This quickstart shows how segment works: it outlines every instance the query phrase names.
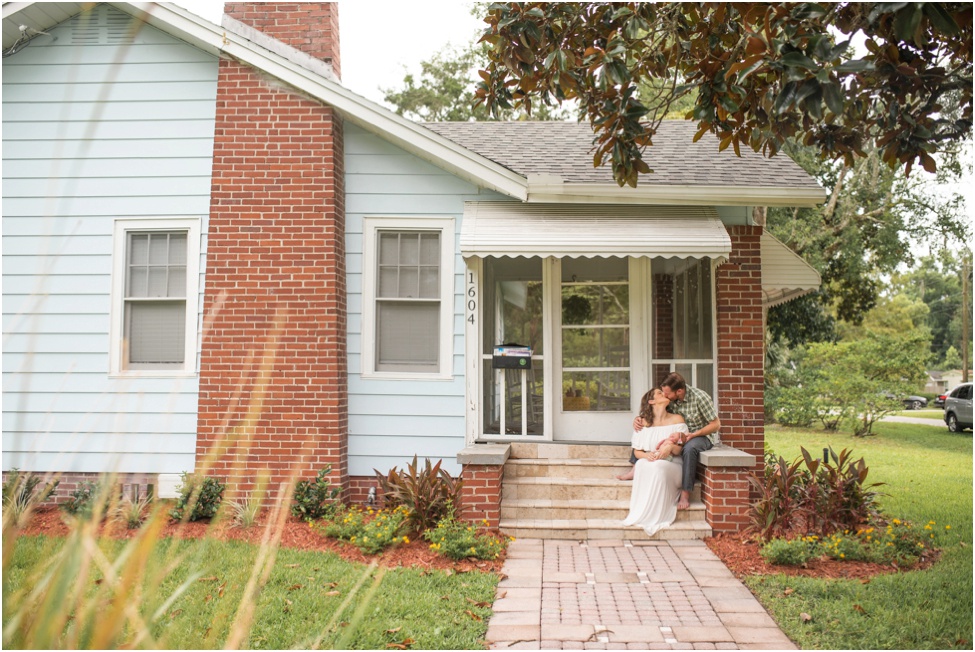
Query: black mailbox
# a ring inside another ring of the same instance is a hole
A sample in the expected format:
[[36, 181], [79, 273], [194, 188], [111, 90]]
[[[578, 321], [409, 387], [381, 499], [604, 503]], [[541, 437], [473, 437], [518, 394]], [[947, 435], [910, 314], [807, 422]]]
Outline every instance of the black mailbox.
[[492, 367], [496, 369], [532, 369], [531, 361], [532, 348], [518, 344], [503, 344], [495, 347], [492, 360]]

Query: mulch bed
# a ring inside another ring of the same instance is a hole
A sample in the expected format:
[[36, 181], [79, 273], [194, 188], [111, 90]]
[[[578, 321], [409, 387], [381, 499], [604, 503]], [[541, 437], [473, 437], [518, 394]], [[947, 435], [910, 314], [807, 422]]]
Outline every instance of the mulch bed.
[[802, 566], [769, 565], [760, 555], [760, 544], [743, 535], [721, 534], [705, 539], [706, 544], [739, 579], [752, 575], [764, 575], [779, 574], [828, 579], [855, 579], [866, 581], [875, 576], [911, 570], [918, 570], [930, 567], [936, 560], [937, 552], [927, 554], [916, 564], [908, 568], [903, 568], [898, 566], [856, 561], [839, 561], [824, 557], [812, 560]]
[[[427, 541], [420, 539], [392, 547], [377, 555], [366, 555], [354, 546], [324, 536], [314, 530], [305, 522], [290, 517], [285, 523], [281, 537], [281, 547], [313, 551], [332, 552], [349, 561], [368, 564], [375, 560], [384, 567], [418, 567], [426, 569], [449, 570], [459, 573], [478, 571], [500, 573], [505, 555], [496, 560], [483, 560], [469, 559], [454, 561], [431, 550]], [[259, 544], [264, 534], [266, 519], [247, 529], [232, 527], [226, 524], [212, 524], [204, 521], [184, 523], [169, 521], [162, 530], [161, 537], [194, 538], [212, 537], [223, 540], [238, 540]], [[30, 521], [20, 532], [24, 535], [67, 536], [69, 529], [63, 512], [56, 508], [42, 508], [33, 514]], [[116, 538], [126, 539], [135, 537], [138, 531], [117, 524], [105, 523], [105, 533]]]
[[[720, 534], [706, 539], [705, 543], [739, 579], [752, 575], [780, 574], [821, 578], [837, 578], [867, 580], [877, 575], [927, 568], [936, 561], [937, 553], [927, 555], [910, 568], [855, 561], [837, 561], [825, 557], [813, 560], [800, 567], [767, 564], [760, 554], [760, 545], [746, 536]], [[462, 572], [480, 571], [500, 573], [505, 556], [489, 561], [470, 559], [453, 561], [429, 549], [428, 543], [421, 539], [395, 546], [377, 555], [366, 555], [354, 546], [323, 536], [300, 520], [289, 518], [285, 523], [281, 538], [282, 547], [306, 550], [332, 552], [349, 561], [368, 564], [375, 560], [385, 567], [415, 567]], [[245, 529], [200, 521], [187, 523], [169, 522], [162, 530], [163, 537], [191, 538], [214, 537], [224, 540], [239, 540], [260, 544], [264, 531], [264, 522]], [[32, 535], [65, 536], [69, 530], [62, 511], [54, 508], [42, 508], [34, 514], [21, 534]], [[106, 533], [117, 538], [133, 538], [137, 532], [117, 525], [106, 524]]]

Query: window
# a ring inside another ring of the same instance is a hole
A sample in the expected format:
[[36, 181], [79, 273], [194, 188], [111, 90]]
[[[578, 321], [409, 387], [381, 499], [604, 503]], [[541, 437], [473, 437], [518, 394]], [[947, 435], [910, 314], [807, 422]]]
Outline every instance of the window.
[[117, 220], [115, 234], [112, 339], [112, 372], [152, 375], [186, 374], [195, 372], [197, 298], [198, 293], [197, 282], [199, 228], [196, 220]]
[[364, 288], [362, 356], [364, 375], [416, 375], [449, 377], [451, 370], [453, 259], [453, 221], [437, 219], [414, 220], [404, 219], [367, 218], [364, 222]]

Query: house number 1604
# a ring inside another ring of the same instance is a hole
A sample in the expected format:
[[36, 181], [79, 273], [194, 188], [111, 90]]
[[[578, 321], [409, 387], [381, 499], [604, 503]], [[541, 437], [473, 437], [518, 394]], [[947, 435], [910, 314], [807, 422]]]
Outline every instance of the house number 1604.
[[476, 299], [477, 295], [475, 282], [473, 273], [470, 271], [469, 276], [467, 294], [468, 299], [467, 303], [467, 307], [469, 314], [467, 320], [472, 326], [475, 322]]

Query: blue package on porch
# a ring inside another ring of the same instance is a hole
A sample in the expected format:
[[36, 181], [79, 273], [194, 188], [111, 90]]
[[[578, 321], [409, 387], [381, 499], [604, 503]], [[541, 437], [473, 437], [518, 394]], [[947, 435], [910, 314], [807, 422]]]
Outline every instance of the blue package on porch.
[[531, 359], [532, 353], [532, 348], [519, 344], [509, 343], [501, 345], [495, 347], [492, 360], [492, 367], [496, 369], [532, 369]]

